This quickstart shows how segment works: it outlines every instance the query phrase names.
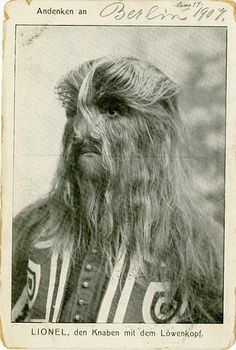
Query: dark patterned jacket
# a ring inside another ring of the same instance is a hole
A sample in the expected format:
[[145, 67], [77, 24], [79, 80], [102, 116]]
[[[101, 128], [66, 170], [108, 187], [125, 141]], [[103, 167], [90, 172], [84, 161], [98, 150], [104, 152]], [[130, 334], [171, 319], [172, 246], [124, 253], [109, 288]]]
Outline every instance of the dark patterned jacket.
[[[45, 216], [46, 204], [43, 202], [35, 208], [29, 207], [17, 216], [14, 224], [13, 243], [12, 295], [12, 322], [61, 322], [142, 323], [174, 323], [181, 322], [187, 307], [187, 300], [174, 300], [170, 306], [166, 302], [166, 292], [169, 287], [168, 281], [145, 279], [137, 267], [137, 263], [123, 253], [114, 268], [112, 274], [108, 277], [104, 270], [104, 261], [99, 251], [89, 249], [83, 258], [82, 263], [77, 262], [81, 259], [71, 261], [70, 256], [65, 253], [62, 257], [53, 251], [50, 241], [34, 243], [32, 238], [37, 235], [42, 227], [39, 223], [41, 218]], [[150, 263], [146, 261], [145, 265], [148, 272]], [[159, 269], [165, 269], [164, 264], [160, 263]]]

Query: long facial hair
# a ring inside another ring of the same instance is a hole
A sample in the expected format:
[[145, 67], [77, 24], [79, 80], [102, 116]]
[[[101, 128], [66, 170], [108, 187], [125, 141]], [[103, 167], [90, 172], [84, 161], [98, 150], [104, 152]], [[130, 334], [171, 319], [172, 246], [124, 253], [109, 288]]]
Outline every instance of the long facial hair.
[[[109, 274], [120, 253], [125, 252], [135, 257], [142, 271], [144, 260], [148, 260], [152, 267], [151, 275], [160, 274], [160, 263], [166, 264], [165, 273], [160, 279], [170, 281], [171, 287], [168, 291], [169, 302], [178, 294], [182, 299], [188, 296], [188, 319], [198, 319], [204, 322], [213, 322], [217, 320], [220, 303], [221, 288], [219, 282], [219, 268], [214, 242], [215, 229], [209, 222], [196, 204], [195, 196], [188, 172], [183, 161], [183, 146], [182, 126], [177, 105], [177, 86], [159, 70], [150, 64], [131, 57], [121, 58], [111, 57], [85, 63], [78, 69], [71, 72], [59, 82], [56, 91], [66, 110], [68, 119], [63, 138], [63, 148], [52, 190], [49, 197], [50, 215], [45, 232], [55, 240], [54, 248], [61, 252], [68, 251], [72, 256], [76, 250], [82, 258], [89, 246], [99, 249], [107, 259], [106, 272]], [[84, 148], [90, 149], [93, 156], [83, 156]]]

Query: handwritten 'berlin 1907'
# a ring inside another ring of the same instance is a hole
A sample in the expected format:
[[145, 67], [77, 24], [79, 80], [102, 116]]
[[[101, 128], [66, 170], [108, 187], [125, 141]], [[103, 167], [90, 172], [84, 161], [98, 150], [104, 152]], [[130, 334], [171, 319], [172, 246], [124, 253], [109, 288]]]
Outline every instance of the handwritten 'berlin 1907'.
[[132, 9], [128, 8], [127, 4], [120, 1], [116, 1], [107, 5], [101, 10], [100, 15], [102, 17], [111, 17], [112, 19], [119, 20], [125, 19], [132, 20], [137, 20], [141, 18], [144, 18], [150, 21], [153, 20], [160, 20], [162, 21], [166, 19], [185, 21], [190, 17], [196, 18], [199, 22], [204, 18], [211, 18], [218, 22], [224, 22], [224, 16], [228, 10], [223, 7], [211, 8], [208, 6], [204, 6], [200, 1], [196, 2], [188, 3], [188, 6], [183, 6], [181, 1], [175, 5], [175, 11], [170, 12], [170, 11], [157, 5], [153, 6], [147, 10], [141, 8], [137, 9]]

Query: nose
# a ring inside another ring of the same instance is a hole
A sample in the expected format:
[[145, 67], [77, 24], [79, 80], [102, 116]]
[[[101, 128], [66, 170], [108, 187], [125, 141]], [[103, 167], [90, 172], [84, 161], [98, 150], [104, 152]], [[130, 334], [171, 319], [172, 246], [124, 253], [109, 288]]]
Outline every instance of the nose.
[[93, 119], [88, 121], [84, 117], [83, 119], [79, 118], [74, 121], [74, 131], [77, 137], [83, 139], [87, 139], [91, 138], [95, 140], [100, 140], [101, 138], [101, 129], [104, 121], [101, 115], [96, 115]]
[[97, 115], [97, 118], [93, 120], [92, 124], [91, 125], [90, 132], [90, 136], [95, 139], [99, 140], [101, 137], [102, 128], [104, 121], [101, 115]]

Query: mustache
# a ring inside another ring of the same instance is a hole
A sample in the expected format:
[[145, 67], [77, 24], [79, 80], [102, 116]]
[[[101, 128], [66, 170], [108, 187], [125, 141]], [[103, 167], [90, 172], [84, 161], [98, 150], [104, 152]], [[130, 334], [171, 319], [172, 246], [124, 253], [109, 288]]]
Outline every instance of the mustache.
[[102, 154], [102, 143], [90, 137], [89, 138], [79, 139], [76, 138], [74, 141], [77, 152], [81, 155], [87, 153], [94, 153], [100, 155]]

